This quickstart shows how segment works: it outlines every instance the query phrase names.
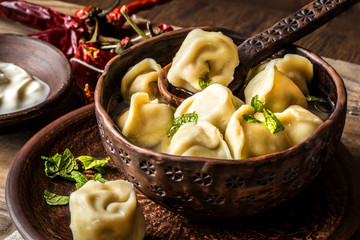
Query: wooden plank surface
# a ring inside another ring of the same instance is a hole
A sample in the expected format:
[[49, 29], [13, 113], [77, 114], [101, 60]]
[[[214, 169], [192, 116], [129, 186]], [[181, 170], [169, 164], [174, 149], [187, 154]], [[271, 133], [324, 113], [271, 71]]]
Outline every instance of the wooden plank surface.
[[[247, 35], [251, 35], [263, 30], [279, 19], [288, 15], [310, 1], [302, 0], [298, 1], [254, 0], [239, 1], [223, 0], [199, 0], [195, 1], [177, 0], [137, 15], [158, 23], [166, 23], [184, 27], [206, 25], [228, 28]], [[360, 3], [351, 9], [323, 27], [296, 43], [322, 55], [332, 65], [343, 78], [348, 92], [348, 107], [347, 118], [342, 140], [353, 156], [356, 162], [360, 165], [360, 104], [358, 98], [360, 90], [360, 37]], [[51, 113], [45, 117], [10, 133], [0, 134], [0, 240], [12, 233], [15, 229], [7, 215], [4, 197], [4, 189], [7, 172], [15, 155], [27, 140], [40, 129], [58, 116], [77, 108], [79, 103], [72, 92], [68, 97], [59, 107], [56, 114]], [[45, 5], [67, 14], [73, 14], [80, 6], [93, 4], [105, 8], [111, 4], [111, 0], [78, 0], [68, 0], [67, 2], [42, 0], [29, 0], [32, 2]], [[0, 33], [12, 33], [27, 34], [37, 31], [6, 20], [0, 19]], [[124, 3], [129, 1], [121, 1]]]

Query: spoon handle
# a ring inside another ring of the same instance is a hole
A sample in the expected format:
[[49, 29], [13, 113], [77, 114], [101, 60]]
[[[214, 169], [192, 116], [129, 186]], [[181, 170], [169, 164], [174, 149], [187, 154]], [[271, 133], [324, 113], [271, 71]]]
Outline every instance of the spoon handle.
[[306, 5], [293, 14], [290, 15], [282, 19], [266, 30], [246, 40], [238, 46], [238, 50], [240, 62], [240, 76], [245, 76], [250, 68], [278, 51], [285, 46], [298, 40], [310, 33], [356, 3], [360, 0], [316, 0]]

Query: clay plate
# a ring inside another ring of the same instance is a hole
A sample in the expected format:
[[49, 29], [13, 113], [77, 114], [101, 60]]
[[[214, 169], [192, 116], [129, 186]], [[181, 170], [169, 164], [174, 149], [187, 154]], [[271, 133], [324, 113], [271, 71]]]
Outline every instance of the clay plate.
[[46, 101], [30, 108], [16, 112], [7, 114], [0, 114], [0, 131], [5, 131], [26, 121], [39, 116], [48, 110], [61, 100], [71, 87], [72, 72], [71, 67], [69, 62], [62, 52], [53, 46], [45, 42], [33, 38], [12, 34], [0, 34], [0, 61], [13, 63], [23, 68], [31, 74], [37, 77], [48, 84], [50, 87], [50, 93]]
[[[146, 221], [146, 239], [283, 239], [347, 239], [351, 237], [359, 225], [360, 207], [360, 190], [357, 186], [360, 182], [360, 176], [358, 167], [346, 148], [341, 143], [333, 158], [329, 160], [317, 178], [302, 192], [290, 200], [266, 212], [251, 217], [225, 222], [203, 222], [193, 221], [170, 211], [150, 200], [137, 190], [137, 195], [144, 212]], [[56, 120], [39, 132], [25, 144], [15, 158], [9, 172], [6, 187], [6, 199], [9, 212], [18, 230], [25, 239], [72, 239], [72, 234], [69, 227], [70, 221], [70, 214], [67, 206], [47, 206], [42, 196], [44, 189], [60, 194], [67, 195], [74, 190], [74, 184], [60, 179], [50, 179], [45, 176], [43, 162], [40, 158], [41, 155], [49, 156], [68, 148], [72, 151], [75, 156], [86, 154], [103, 159], [107, 157], [99, 136], [97, 123], [94, 112], [94, 105], [89, 105], [72, 112]], [[123, 178], [123, 174], [117, 171], [113, 162], [111, 162], [105, 178], [109, 180]]]

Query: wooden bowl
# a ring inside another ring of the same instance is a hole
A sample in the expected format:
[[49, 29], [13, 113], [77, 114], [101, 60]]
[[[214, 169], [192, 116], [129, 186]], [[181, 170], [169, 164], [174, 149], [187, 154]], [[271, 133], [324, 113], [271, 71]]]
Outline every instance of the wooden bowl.
[[[124, 172], [127, 178], [143, 193], [154, 201], [172, 210], [194, 219], [213, 219], [217, 220], [230, 219], [252, 215], [269, 209], [289, 199], [304, 189], [318, 174], [326, 162], [332, 157], [341, 137], [345, 121], [347, 97], [343, 81], [331, 66], [318, 56], [310, 51], [294, 45], [289, 46], [276, 54], [280, 56], [286, 53], [295, 53], [306, 57], [314, 64], [314, 77], [310, 88], [314, 90], [320, 90], [331, 99], [334, 104], [334, 110], [328, 119], [322, 123], [312, 135], [305, 141], [286, 150], [272, 154], [241, 160], [230, 160], [175, 156], [157, 152], [144, 148], [135, 145], [122, 134], [112, 120], [118, 113], [118, 106], [123, 100], [119, 93], [122, 77], [129, 68], [146, 57], [154, 58], [162, 67], [170, 63], [185, 37], [194, 28], [187, 28], [150, 39], [132, 47], [110, 61], [105, 69], [104, 73], [100, 78], [95, 93], [95, 110], [102, 141], [108, 154], [115, 162], [119, 170]], [[204, 27], [205, 30], [220, 31], [232, 38], [237, 45], [246, 38], [228, 30]]]
[[62, 52], [53, 46], [45, 42], [32, 38], [24, 36], [12, 34], [0, 34], [0, 62], [6, 62], [13, 63], [21, 67], [31, 74], [37, 77], [49, 85], [50, 89], [49, 95], [45, 101], [35, 106], [16, 112], [5, 114], [0, 114], [0, 131], [5, 131], [9, 129], [9, 127], [13, 127], [33, 118], [37, 117], [48, 110], [61, 100], [71, 87], [72, 73], [70, 63]]

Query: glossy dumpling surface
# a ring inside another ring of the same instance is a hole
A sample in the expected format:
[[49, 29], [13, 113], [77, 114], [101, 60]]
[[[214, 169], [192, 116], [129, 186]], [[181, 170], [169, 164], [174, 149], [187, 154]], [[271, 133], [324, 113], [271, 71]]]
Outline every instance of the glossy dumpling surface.
[[295, 54], [286, 54], [283, 58], [275, 59], [275, 65], [278, 70], [286, 75], [298, 86], [305, 96], [309, 95], [309, 91], [308, 87], [313, 77], [313, 66], [311, 62], [306, 58], [302, 56]]
[[157, 89], [157, 81], [159, 74], [161, 70], [161, 65], [157, 64], [155, 60], [150, 58], [146, 58], [132, 67], [124, 76], [121, 83], [121, 93], [124, 99], [129, 102], [133, 93], [139, 92], [143, 92], [148, 93], [150, 100], [153, 100], [161, 96], [160, 95]]
[[184, 100], [182, 104], [178, 107], [175, 113], [175, 118], [183, 114], [197, 112], [199, 121], [205, 121], [209, 122], [219, 129], [221, 133], [225, 133], [226, 127], [232, 115], [240, 105], [244, 103], [239, 99], [234, 97], [232, 93], [228, 88], [223, 86], [219, 84], [212, 84], [202, 91], [195, 94], [191, 97]]
[[314, 114], [300, 106], [293, 105], [295, 106], [291, 106], [281, 113], [277, 113], [275, 114], [280, 121], [284, 125], [286, 134], [287, 134], [292, 146], [302, 142], [308, 138], [323, 121], [318, 117]]
[[181, 87], [193, 92], [197, 92], [202, 90], [199, 85], [199, 79], [202, 78], [208, 77], [212, 83], [217, 83], [226, 86], [233, 80], [234, 70], [239, 63], [237, 47], [233, 42], [232, 39], [219, 32], [209, 32], [198, 29], [193, 29], [187, 36], [183, 42], [179, 50], [172, 61], [172, 65], [168, 73], [167, 78], [171, 84], [177, 87]]
[[264, 122], [263, 114], [259, 112], [254, 114], [254, 108], [248, 105], [243, 105], [234, 113], [226, 129], [225, 138], [233, 158], [236, 159], [240, 159], [259, 156], [277, 152], [284, 150], [290, 147], [291, 145], [287, 135], [284, 131], [272, 134], [264, 124], [247, 122], [243, 117], [244, 114], [254, 115], [257, 120]]
[[244, 91], [246, 104], [250, 104], [253, 97], [258, 95], [259, 99], [266, 102], [265, 107], [273, 112], [282, 112], [288, 107], [292, 105], [299, 105], [307, 109], [307, 101], [304, 95], [296, 84], [287, 76], [283, 73], [279, 71], [275, 65], [276, 61], [271, 61], [267, 64], [265, 69], [257, 74], [254, 78], [250, 80]]
[[214, 158], [227, 159], [231, 159], [231, 155], [227, 145], [225, 141], [223, 140], [223, 136], [217, 128], [210, 123], [202, 121], [204, 122], [197, 122], [199, 123], [192, 122], [182, 125], [172, 138], [171, 143], [169, 149], [169, 153], [174, 155], [189, 156], [194, 156]]
[[160, 103], [156, 100], [150, 101], [148, 93], [136, 93], [131, 96], [130, 108], [122, 114], [115, 120], [118, 126], [121, 130], [123, 134], [136, 144], [140, 146], [150, 148], [167, 141], [167, 133], [172, 124], [173, 118], [173, 110], [169, 105]]
[[136, 196], [132, 183], [122, 180], [110, 181], [105, 184], [91, 180], [82, 187], [70, 195], [71, 228], [74, 240], [109, 240], [113, 239], [120, 240], [140, 240], [144, 238], [145, 234], [145, 220], [140, 206], [138, 205]]

